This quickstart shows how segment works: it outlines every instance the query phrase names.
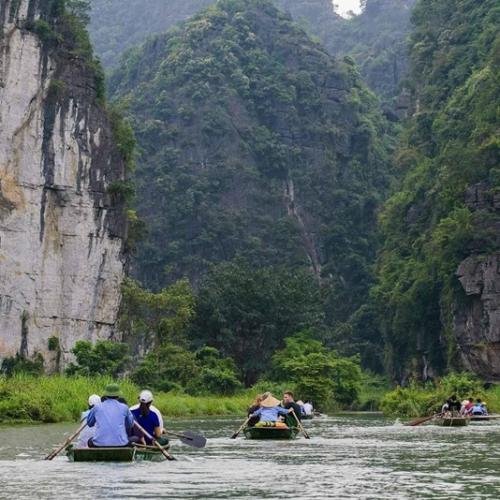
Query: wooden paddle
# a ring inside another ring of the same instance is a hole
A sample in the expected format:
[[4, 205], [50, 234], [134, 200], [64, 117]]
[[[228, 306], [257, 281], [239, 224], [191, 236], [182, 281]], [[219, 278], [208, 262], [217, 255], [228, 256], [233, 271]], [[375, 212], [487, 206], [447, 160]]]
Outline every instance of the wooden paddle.
[[77, 430], [76, 432], [69, 437], [67, 439], [60, 447], [48, 454], [45, 458], [45, 460], [51, 460], [57, 456], [60, 452], [67, 448], [72, 441], [80, 434], [87, 425], [87, 424], [86, 420]]
[[179, 438], [181, 442], [189, 446], [197, 448], [204, 448], [206, 444], [207, 440], [204, 436], [195, 433], [191, 431], [185, 431], [181, 434], [170, 431], [165, 431], [165, 433]]
[[160, 450], [165, 457], [166, 459], [172, 461], [177, 459], [171, 455], [162, 447], [158, 441], [145, 430], [141, 425], [136, 422], [138, 421], [134, 421], [134, 426], [145, 436], [150, 440], [152, 440], [153, 444]]
[[248, 417], [238, 430], [231, 436], [231, 439], [236, 439], [236, 438], [239, 434], [245, 427], [248, 423], [250, 419], [250, 417]]
[[441, 415], [441, 413], [438, 414], [436, 413], [430, 416], [417, 418], [405, 424], [407, 426], [416, 426], [420, 425]]
[[297, 423], [299, 428], [304, 435], [306, 439], [310, 439], [310, 437], [306, 431], [305, 430], [301, 422], [297, 416], [295, 412], [292, 407], [291, 411], [292, 415], [293, 415]]

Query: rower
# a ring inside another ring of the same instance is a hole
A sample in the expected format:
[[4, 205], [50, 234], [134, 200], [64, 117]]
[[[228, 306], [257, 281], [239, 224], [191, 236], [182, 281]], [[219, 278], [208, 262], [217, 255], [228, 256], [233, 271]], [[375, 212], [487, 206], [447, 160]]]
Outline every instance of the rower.
[[[168, 444], [168, 440], [166, 437], [162, 437], [163, 430], [163, 420], [160, 411], [152, 405], [153, 399], [153, 395], [151, 391], [147, 390], [143, 390], [139, 396], [139, 404], [131, 407], [131, 411], [135, 419], [140, 426], [146, 430], [148, 434], [157, 439], [158, 442], [162, 445]], [[148, 445], [152, 445], [153, 441], [136, 429], [136, 433], [143, 443]]]
[[89, 427], [95, 427], [95, 436], [88, 441], [88, 447], [119, 447], [128, 445], [135, 439], [129, 439], [128, 432], [131, 432], [134, 422], [134, 418], [127, 405], [118, 400], [121, 396], [120, 387], [116, 384], [109, 384], [106, 388], [101, 400], [101, 404], [94, 406], [87, 416], [87, 422]]

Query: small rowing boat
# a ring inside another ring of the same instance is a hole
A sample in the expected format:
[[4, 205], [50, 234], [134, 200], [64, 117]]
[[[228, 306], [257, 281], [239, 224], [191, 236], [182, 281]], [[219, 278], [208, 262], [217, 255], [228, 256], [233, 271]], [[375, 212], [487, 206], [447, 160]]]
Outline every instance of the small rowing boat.
[[[79, 462], [123, 462], [146, 461], [163, 461], [165, 458], [162, 453], [158, 448], [149, 446], [135, 446], [131, 447], [110, 447], [88, 448], [79, 448], [69, 447], [67, 451], [67, 455], [70, 461]], [[168, 450], [168, 446], [163, 449]]]
[[446, 427], [459, 427], [468, 425], [470, 420], [468, 417], [446, 416], [435, 417], [434, 422], [439, 425]]
[[254, 427], [246, 427], [243, 431], [246, 439], [263, 440], [280, 440], [278, 439], [286, 440], [290, 440], [295, 438], [299, 432], [298, 428], [285, 426], [281, 427], [260, 427], [256, 426]]

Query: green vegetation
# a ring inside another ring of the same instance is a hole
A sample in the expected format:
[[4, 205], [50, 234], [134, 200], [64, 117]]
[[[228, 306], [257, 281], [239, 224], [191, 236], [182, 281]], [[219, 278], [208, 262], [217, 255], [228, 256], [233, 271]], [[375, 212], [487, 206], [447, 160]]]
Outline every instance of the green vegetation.
[[303, 399], [314, 401], [319, 409], [324, 410], [333, 408], [335, 404], [346, 408], [357, 401], [361, 388], [362, 374], [358, 359], [341, 358], [333, 351], [327, 349], [318, 341], [311, 338], [310, 332], [302, 332], [286, 339], [285, 348], [275, 353], [273, 357], [273, 377], [277, 380], [291, 380], [296, 393]]
[[[22, 375], [7, 378], [0, 376], [0, 423], [23, 423], [77, 421], [82, 411], [86, 409], [88, 396], [93, 393], [102, 394], [106, 385], [114, 380], [109, 377], [98, 376], [86, 377], [68, 377], [56, 376], [46, 377]], [[192, 396], [174, 393], [155, 393], [155, 404], [166, 417], [222, 415], [232, 415], [243, 416], [255, 393], [249, 391], [232, 397], [214, 396]], [[136, 402], [141, 388], [126, 380], [120, 380], [120, 385], [123, 395], [129, 404]]]
[[460, 401], [469, 398], [482, 398], [486, 403], [490, 413], [500, 411], [500, 386], [496, 386], [488, 390], [484, 389], [479, 379], [470, 374], [464, 373], [462, 374], [451, 374], [434, 383], [418, 384], [413, 382], [407, 387], [398, 387], [384, 396], [380, 405], [385, 414], [406, 417], [415, 417], [429, 415], [440, 412], [443, 404], [450, 396], [455, 394]]
[[499, 70], [500, 39], [498, 33], [500, 6], [494, 1], [455, 0], [445, 3], [421, 0], [416, 6], [413, 16], [415, 28], [411, 41], [412, 74], [410, 81], [420, 108], [406, 126], [398, 154], [398, 165], [403, 177], [396, 191], [386, 204], [381, 215], [383, 246], [377, 265], [378, 281], [372, 294], [377, 304], [380, 329], [386, 340], [386, 369], [398, 380], [426, 378], [429, 366], [441, 373], [449, 367], [460, 368], [460, 360], [456, 350], [457, 318], [454, 311], [463, 309], [468, 300], [456, 276], [458, 264], [472, 254], [478, 259], [499, 248], [498, 231], [499, 215], [492, 198], [499, 185], [498, 108], [493, 104], [500, 101]]

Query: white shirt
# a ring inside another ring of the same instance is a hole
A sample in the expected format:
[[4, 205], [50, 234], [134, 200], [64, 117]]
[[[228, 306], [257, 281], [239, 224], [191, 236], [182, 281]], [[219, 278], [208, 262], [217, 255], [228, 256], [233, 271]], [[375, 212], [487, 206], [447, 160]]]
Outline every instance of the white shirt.
[[313, 412], [313, 408], [312, 404], [308, 403], [305, 403], [303, 406], [305, 414], [307, 415], [311, 415]]

